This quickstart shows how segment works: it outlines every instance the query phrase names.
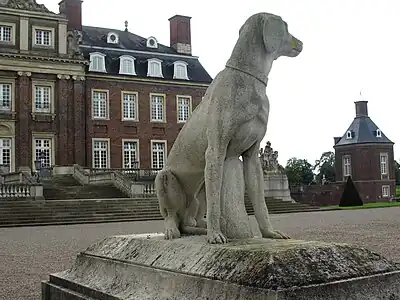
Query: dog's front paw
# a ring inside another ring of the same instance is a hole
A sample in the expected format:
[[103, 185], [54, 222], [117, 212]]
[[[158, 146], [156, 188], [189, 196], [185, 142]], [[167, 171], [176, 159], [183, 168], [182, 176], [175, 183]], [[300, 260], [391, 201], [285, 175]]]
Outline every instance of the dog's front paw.
[[290, 237], [284, 233], [281, 232], [277, 230], [262, 230], [261, 233], [263, 238], [278, 239], [290, 239]]
[[176, 228], [166, 228], [164, 234], [164, 238], [168, 240], [170, 240], [180, 238], [181, 235], [179, 230]]
[[207, 242], [211, 244], [222, 244], [227, 243], [227, 238], [221, 233], [223, 232], [217, 231], [208, 231], [207, 236]]

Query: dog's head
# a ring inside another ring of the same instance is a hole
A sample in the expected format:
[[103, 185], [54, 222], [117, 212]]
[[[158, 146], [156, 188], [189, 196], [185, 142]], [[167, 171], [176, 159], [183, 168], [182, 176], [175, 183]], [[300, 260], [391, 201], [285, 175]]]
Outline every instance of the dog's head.
[[289, 33], [287, 23], [280, 17], [272, 14], [266, 13], [260, 13], [255, 15], [254, 15], [247, 20], [240, 30], [239, 35], [244, 27], [248, 26], [252, 27], [257, 26], [262, 37], [266, 51], [266, 52], [270, 54], [274, 54], [276, 60], [280, 56], [296, 57], [302, 51], [303, 47], [303, 43]]

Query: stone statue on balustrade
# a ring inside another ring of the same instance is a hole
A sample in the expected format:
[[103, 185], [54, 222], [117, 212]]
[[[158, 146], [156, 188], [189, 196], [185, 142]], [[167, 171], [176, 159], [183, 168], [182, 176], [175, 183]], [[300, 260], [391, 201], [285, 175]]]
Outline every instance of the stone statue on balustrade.
[[260, 148], [260, 155], [261, 165], [264, 173], [269, 172], [283, 173], [284, 169], [279, 163], [278, 160], [278, 151], [274, 151], [271, 145], [270, 141], [269, 140], [266, 144], [265, 148]]
[[[302, 50], [302, 43], [289, 33], [287, 24], [281, 17], [267, 13], [259, 13], [250, 17], [239, 30], [239, 38], [225, 67], [214, 79], [205, 93], [204, 98], [180, 131], [168, 156], [165, 167], [156, 175], [155, 186], [165, 229], [163, 234], [125, 235], [107, 237], [80, 253], [72, 267], [65, 271], [53, 275], [42, 287], [43, 300], [104, 298], [123, 299], [238, 300], [283, 300], [400, 299], [400, 271], [397, 265], [372, 252], [347, 245], [296, 240], [287, 241], [288, 236], [274, 229], [270, 220], [264, 192], [266, 178], [282, 179], [284, 174], [278, 172], [277, 154], [268, 144], [263, 153], [263, 163], [269, 171], [263, 172], [260, 157], [260, 144], [266, 133], [270, 106], [265, 92], [272, 65], [280, 56], [296, 57]], [[252, 227], [245, 206], [244, 191], [253, 207], [258, 228]], [[284, 216], [277, 216], [283, 223], [291, 219]]]

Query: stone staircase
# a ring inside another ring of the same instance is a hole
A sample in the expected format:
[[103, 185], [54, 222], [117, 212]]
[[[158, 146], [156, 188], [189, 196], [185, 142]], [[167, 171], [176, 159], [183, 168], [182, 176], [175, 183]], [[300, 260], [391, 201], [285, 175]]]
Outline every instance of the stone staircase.
[[65, 200], [72, 199], [93, 199], [124, 198], [128, 197], [111, 183], [107, 184], [95, 185], [82, 185], [71, 175], [55, 175], [50, 178], [42, 179], [41, 182], [43, 185], [43, 195], [46, 200], [57, 200], [61, 199]]
[[[37, 201], [17, 200], [8, 200], [0, 201], [0, 227], [28, 226], [51, 225], [114, 222], [140, 221], [149, 220], [162, 220], [159, 210], [158, 201], [154, 196], [148, 198], [130, 198], [108, 199], [64, 200]], [[309, 211], [319, 210], [317, 208], [295, 203], [289, 203], [274, 199], [266, 199], [270, 214]], [[249, 214], [254, 214], [250, 203], [246, 203], [246, 208]]]

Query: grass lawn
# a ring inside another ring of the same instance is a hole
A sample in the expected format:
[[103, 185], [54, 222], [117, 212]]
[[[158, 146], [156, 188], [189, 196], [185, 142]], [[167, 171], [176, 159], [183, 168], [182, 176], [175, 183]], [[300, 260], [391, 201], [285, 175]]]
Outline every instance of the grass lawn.
[[321, 207], [321, 210], [328, 209], [338, 209], [343, 210], [362, 209], [376, 208], [393, 207], [400, 207], [400, 202], [379, 202], [375, 203], [367, 203], [362, 206], [343, 207], [339, 207], [338, 205], [333, 206], [329, 206]]

